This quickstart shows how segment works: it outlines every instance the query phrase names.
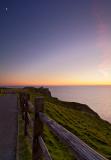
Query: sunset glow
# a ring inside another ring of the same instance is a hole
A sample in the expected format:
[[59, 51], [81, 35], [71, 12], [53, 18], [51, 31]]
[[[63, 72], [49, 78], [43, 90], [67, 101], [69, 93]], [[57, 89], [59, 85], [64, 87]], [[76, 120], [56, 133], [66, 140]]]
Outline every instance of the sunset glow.
[[111, 11], [111, 2], [107, 0], [101, 0], [101, 2], [98, 0], [85, 0], [65, 1], [61, 0], [53, 1], [48, 0], [48, 1], [43, 0], [42, 2], [38, 1], [29, 1], [29, 3], [23, 2], [16, 2], [12, 0], [12, 3], [8, 3], [8, 1], [1, 3], [0, 18], [0, 25], [1, 23], [0, 32], [0, 86], [7, 85], [20, 85], [18, 86], [25, 85], [111, 85], [111, 44], [110, 46], [111, 38], [111, 23], [110, 19]]

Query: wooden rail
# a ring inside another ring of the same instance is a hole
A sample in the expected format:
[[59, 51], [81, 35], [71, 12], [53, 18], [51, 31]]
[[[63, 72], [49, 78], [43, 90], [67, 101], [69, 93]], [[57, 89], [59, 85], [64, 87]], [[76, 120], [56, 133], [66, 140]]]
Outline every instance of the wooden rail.
[[[43, 113], [44, 109], [44, 99], [41, 97], [39, 97], [35, 98], [35, 103], [33, 107], [32, 103], [28, 100], [30, 100], [30, 96], [27, 94], [21, 93], [19, 97], [20, 97], [20, 102], [22, 117], [24, 121], [24, 135], [28, 137], [30, 142], [32, 145], [32, 160], [40, 160], [41, 157], [44, 156], [44, 159], [47, 160], [52, 160], [52, 159], [44, 142], [43, 137], [43, 124], [45, 123], [52, 131], [61, 141], [69, 146], [74, 154], [77, 160], [108, 160], [93, 149], [90, 147], [76, 136], [53, 120], [49, 118]], [[34, 111], [34, 118], [32, 121], [32, 119], [29, 113], [30, 113], [31, 110]], [[32, 136], [29, 131], [28, 132], [29, 128], [32, 128], [33, 134], [32, 132]]]

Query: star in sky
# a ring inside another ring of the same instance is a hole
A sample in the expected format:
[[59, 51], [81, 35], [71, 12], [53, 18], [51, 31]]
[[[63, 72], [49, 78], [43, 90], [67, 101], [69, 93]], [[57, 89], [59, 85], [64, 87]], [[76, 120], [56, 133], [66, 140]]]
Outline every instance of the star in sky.
[[8, 11], [8, 8], [6, 7], [7, 8], [3, 8], [1, 14], [1, 16], [5, 16]]

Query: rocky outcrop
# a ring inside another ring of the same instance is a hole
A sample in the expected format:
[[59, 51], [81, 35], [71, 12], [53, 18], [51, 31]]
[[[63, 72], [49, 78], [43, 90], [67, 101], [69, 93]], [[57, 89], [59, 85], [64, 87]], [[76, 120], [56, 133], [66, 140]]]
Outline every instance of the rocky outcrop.
[[42, 95], [51, 97], [51, 93], [48, 88], [40, 87], [41, 88], [29, 87], [24, 87], [23, 89], [26, 91], [33, 93], [37, 94], [35, 93], [39, 94], [43, 94]]

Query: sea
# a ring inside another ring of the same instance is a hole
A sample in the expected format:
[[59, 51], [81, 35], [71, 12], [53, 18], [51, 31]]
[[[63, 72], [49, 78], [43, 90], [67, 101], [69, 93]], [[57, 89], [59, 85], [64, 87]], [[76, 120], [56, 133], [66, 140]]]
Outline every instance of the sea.
[[86, 104], [92, 109], [99, 114], [101, 118], [110, 122], [111, 124], [111, 86], [49, 86], [49, 88], [51, 92], [53, 97], [56, 97], [60, 99], [60, 100], [73, 102], [77, 102], [81, 103]]
[[[86, 104], [97, 113], [98, 113], [101, 118], [105, 120], [110, 122], [111, 124], [111, 86], [44, 86], [42, 87], [46, 87], [50, 89], [51, 93], [52, 96], [64, 101], [77, 102], [84, 104]], [[9, 87], [15, 87], [13, 88], [19, 87], [17, 86], [6, 86]], [[21, 88], [25, 86], [18, 86], [20, 87]], [[33, 86], [36, 87], [41, 87], [39, 86]]]

